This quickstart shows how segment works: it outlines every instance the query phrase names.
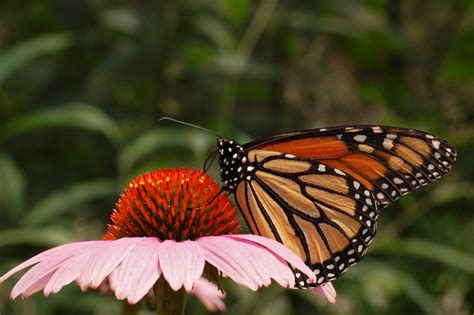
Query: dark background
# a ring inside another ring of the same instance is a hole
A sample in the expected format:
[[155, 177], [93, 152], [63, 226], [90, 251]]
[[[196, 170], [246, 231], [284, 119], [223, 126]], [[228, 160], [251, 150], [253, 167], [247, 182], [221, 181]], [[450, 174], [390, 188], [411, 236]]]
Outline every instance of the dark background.
[[[335, 306], [307, 293], [272, 287], [254, 293], [225, 280], [228, 314], [472, 314], [474, 299], [474, 162], [474, 0], [435, 1], [381, 0], [353, 1], [200, 0], [192, 1], [62, 1], [58, 0], [36, 1], [1, 0], [0, 5], [0, 274], [42, 250], [66, 242], [98, 238], [105, 232], [108, 216], [121, 190], [134, 175], [156, 168], [188, 166], [199, 168], [216, 143], [213, 136], [188, 127], [167, 122], [157, 124], [157, 118], [166, 115], [207, 127], [226, 137], [243, 142], [285, 131], [345, 124], [388, 124], [429, 131], [450, 141], [459, 150], [459, 158], [450, 173], [440, 181], [407, 196], [383, 212], [378, 235], [365, 260], [334, 282], [339, 295]], [[0, 314], [116, 314], [122, 303], [93, 291], [83, 293], [73, 284], [46, 300], [40, 293], [25, 301], [8, 301], [13, 279], [0, 286]], [[193, 298], [189, 298], [187, 314], [203, 314], [205, 309]], [[217, 165], [210, 172], [218, 180]]]

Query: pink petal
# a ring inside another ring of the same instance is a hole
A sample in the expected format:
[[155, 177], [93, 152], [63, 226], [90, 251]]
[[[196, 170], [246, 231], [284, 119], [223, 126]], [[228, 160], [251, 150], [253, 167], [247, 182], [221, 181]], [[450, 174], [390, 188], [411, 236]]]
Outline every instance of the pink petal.
[[195, 295], [204, 305], [208, 311], [215, 312], [219, 311], [223, 312], [227, 309], [223, 300], [225, 298], [225, 294], [221, 291], [220, 291], [216, 285], [203, 278], [199, 278], [195, 283], [193, 289], [188, 292]]
[[149, 237], [140, 242], [130, 251], [128, 255], [121, 263], [111, 274], [108, 279], [109, 279], [110, 288], [114, 291], [117, 299], [126, 299], [130, 304], [134, 304], [141, 300], [152, 288], [158, 279], [161, 273], [159, 265], [159, 254], [162, 242], [158, 239], [153, 237]]
[[129, 253], [138, 243], [144, 240], [144, 238], [136, 237], [130, 238], [121, 238], [117, 240], [107, 241], [100, 244], [100, 246], [94, 247], [92, 249], [86, 260], [83, 261], [83, 265], [80, 269], [80, 274], [77, 281], [83, 290], [89, 287], [97, 288], [112, 271]]
[[96, 288], [124, 258], [135, 245], [138, 242], [143, 238], [122, 238], [122, 239], [110, 241], [105, 241], [95, 244], [91, 244], [86, 248], [84, 248], [74, 256], [62, 262], [61, 265], [53, 275], [44, 289], [45, 296], [56, 293], [65, 285], [77, 280], [83, 291], [90, 287]]
[[221, 237], [211, 237], [201, 238], [197, 240], [205, 251], [207, 261], [221, 270], [238, 283], [245, 285], [254, 290], [261, 286], [267, 286], [271, 283], [271, 279], [276, 280], [281, 286], [294, 286], [294, 275], [284, 260], [274, 254], [266, 248], [246, 240], [243, 241], [220, 236]]
[[24, 297], [29, 295], [24, 293], [30, 291], [29, 288], [38, 286], [37, 282], [40, 281], [46, 286], [45, 275], [48, 275], [48, 280], [61, 265], [63, 261], [68, 259], [64, 259], [58, 252], [58, 256], [43, 260], [38, 264], [26, 272], [20, 279], [13, 288], [11, 295], [10, 295], [13, 300], [20, 294]]
[[[92, 247], [90, 248], [84, 249], [80, 252], [76, 253], [76, 255], [62, 262], [58, 269], [54, 271], [44, 289], [44, 295], [46, 296], [57, 293], [63, 286], [70, 283], [78, 278], [88, 259], [92, 251]], [[103, 243], [96, 245], [100, 247]]]
[[245, 241], [253, 243], [257, 243], [263, 246], [286, 261], [287, 261], [295, 268], [299, 270], [305, 274], [310, 282], [315, 282], [316, 278], [314, 274], [295, 253], [288, 249], [287, 247], [280, 243], [271, 239], [263, 237], [257, 235], [247, 234], [243, 234], [241, 235], [228, 235], [222, 236], [236, 240]]
[[19, 281], [15, 284], [10, 295], [11, 299], [14, 299], [21, 295], [28, 298], [29, 294], [25, 293], [29, 290], [32, 291], [30, 288], [34, 287], [38, 289], [33, 290], [35, 292], [36, 292], [44, 288], [40, 284], [44, 286], [57, 268], [59, 267], [57, 262], [52, 263], [51, 262], [47, 263], [41, 263], [37, 265], [32, 268], [21, 277]]
[[[93, 241], [72, 243], [59, 246], [39, 254], [17, 266], [0, 278], [0, 283], [20, 270], [35, 264], [18, 282], [12, 290], [11, 297], [15, 298], [19, 295], [26, 297], [43, 289], [46, 296], [57, 292], [65, 285], [75, 280], [80, 284], [81, 288], [96, 287], [107, 281], [118, 299], [127, 299], [129, 303], [138, 303], [153, 287], [163, 270], [163, 275], [173, 289], [177, 290], [182, 287], [195, 294], [209, 310], [225, 310], [222, 293], [218, 291], [215, 285], [199, 279], [202, 274], [206, 260], [235, 281], [254, 290], [261, 286], [268, 286], [273, 279], [283, 286], [293, 287], [295, 279], [288, 263], [306, 274], [314, 282], [315, 276], [294, 253], [278, 242], [254, 235], [227, 235], [225, 236], [204, 237], [194, 241], [177, 242], [168, 240], [162, 243], [156, 238], [124, 238], [112, 241]], [[310, 290], [322, 296], [332, 303], [335, 302], [336, 293], [332, 283]]]
[[243, 246], [248, 252], [248, 262], [252, 265], [255, 277], [260, 284], [260, 286], [267, 286], [271, 284], [271, 280], [273, 279], [283, 287], [293, 287], [295, 278], [293, 273], [288, 266], [288, 263], [259, 244], [253, 243], [241, 242], [238, 246]]
[[7, 279], [12, 275], [21, 270], [37, 263], [48, 258], [55, 258], [59, 261], [64, 260], [75, 254], [83, 248], [88, 246], [93, 243], [103, 242], [101, 241], [85, 241], [83, 242], [77, 242], [58, 246], [43, 252], [31, 258], [12, 269], [0, 278], [0, 283], [4, 282]]
[[311, 292], [316, 294], [326, 299], [331, 303], [334, 304], [336, 300], [336, 291], [331, 282], [324, 284], [323, 286], [317, 287], [311, 289]]
[[247, 257], [246, 252], [237, 250], [233, 246], [235, 242], [219, 237], [204, 237], [196, 240], [203, 249], [205, 254], [206, 261], [220, 270], [230, 277], [236, 282], [240, 284], [248, 287], [254, 291], [258, 289], [260, 284], [247, 275], [247, 270], [252, 269], [247, 261]]
[[167, 240], [162, 243], [159, 256], [161, 270], [162, 268], [163, 275], [172, 289], [176, 291], [180, 289], [183, 285], [188, 292], [193, 286], [193, 285], [202, 274], [205, 265], [204, 254], [199, 245], [194, 241], [189, 240], [181, 242], [176, 242], [172, 240]]
[[25, 290], [21, 293], [22, 298], [27, 298], [33, 294], [42, 290], [45, 286], [54, 272], [54, 270], [49, 273], [46, 274], [31, 285]]
[[[89, 246], [95, 246], [99, 241], [90, 241], [88, 242], [83, 242], [67, 244], [53, 248], [35, 256], [14, 268], [3, 277], [2, 280], [6, 279], [16, 272], [33, 264], [38, 263], [38, 264], [26, 272], [20, 279], [14, 287], [10, 296], [14, 299], [21, 294], [24, 298], [42, 289], [49, 279], [54, 273], [54, 271], [60, 267], [62, 263], [78, 252]], [[49, 275], [46, 279], [45, 275]]]

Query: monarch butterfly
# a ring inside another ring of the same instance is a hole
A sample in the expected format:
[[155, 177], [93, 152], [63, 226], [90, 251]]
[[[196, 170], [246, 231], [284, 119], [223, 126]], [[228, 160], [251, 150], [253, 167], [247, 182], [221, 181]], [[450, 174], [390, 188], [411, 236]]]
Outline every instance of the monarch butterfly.
[[296, 253], [314, 272], [317, 278], [316, 284], [309, 283], [300, 272], [294, 270], [297, 285], [302, 288], [326, 283], [338, 277], [363, 258], [376, 233], [378, 216], [381, 210], [402, 196], [443, 176], [451, 167], [456, 158], [456, 152], [449, 143], [431, 134], [416, 130], [393, 127], [373, 126], [342, 126], [292, 132], [254, 141], [243, 145], [218, 137], [217, 152], [219, 156], [220, 172], [224, 190], [234, 194], [238, 206], [252, 232], [281, 242]]

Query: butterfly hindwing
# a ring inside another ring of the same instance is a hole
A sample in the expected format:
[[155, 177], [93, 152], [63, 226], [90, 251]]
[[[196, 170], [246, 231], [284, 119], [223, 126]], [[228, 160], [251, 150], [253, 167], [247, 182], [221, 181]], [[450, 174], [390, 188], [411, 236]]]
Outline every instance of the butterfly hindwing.
[[[365, 255], [367, 248], [375, 235], [378, 210], [374, 196], [358, 181], [341, 171], [324, 164], [298, 158], [277, 151], [249, 151], [248, 159], [255, 171], [247, 180], [241, 182], [237, 187], [236, 200], [252, 232], [280, 241], [300, 256], [316, 275], [318, 286], [343, 274], [348, 267], [356, 263]], [[302, 278], [302, 273], [296, 272], [298, 286], [307, 287], [306, 279]]]

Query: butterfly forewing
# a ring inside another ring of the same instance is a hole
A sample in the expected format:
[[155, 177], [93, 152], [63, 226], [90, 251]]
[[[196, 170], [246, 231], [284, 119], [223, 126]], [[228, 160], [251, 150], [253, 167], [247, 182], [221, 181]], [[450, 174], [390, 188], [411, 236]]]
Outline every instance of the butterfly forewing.
[[242, 146], [230, 141], [219, 139], [218, 146], [223, 184], [224, 189], [235, 193], [237, 203], [252, 232], [281, 242], [301, 257], [317, 276], [317, 284], [308, 284], [302, 274], [296, 270], [295, 275], [298, 286], [321, 285], [338, 277], [362, 258], [375, 235], [379, 211], [406, 193], [436, 180], [447, 172], [456, 158], [456, 151], [446, 141], [427, 133], [403, 128], [372, 126], [345, 126], [302, 131], [284, 134], [252, 142]]
[[433, 135], [419, 131], [392, 127], [368, 126], [349, 126], [311, 130], [277, 136], [248, 144], [243, 148], [250, 152], [254, 150], [265, 150], [282, 152], [321, 162], [341, 170], [357, 179], [373, 193], [379, 203], [384, 207], [397, 200], [400, 196], [429, 183], [439, 178], [447, 172], [456, 158], [456, 153], [453, 147], [443, 140]]

